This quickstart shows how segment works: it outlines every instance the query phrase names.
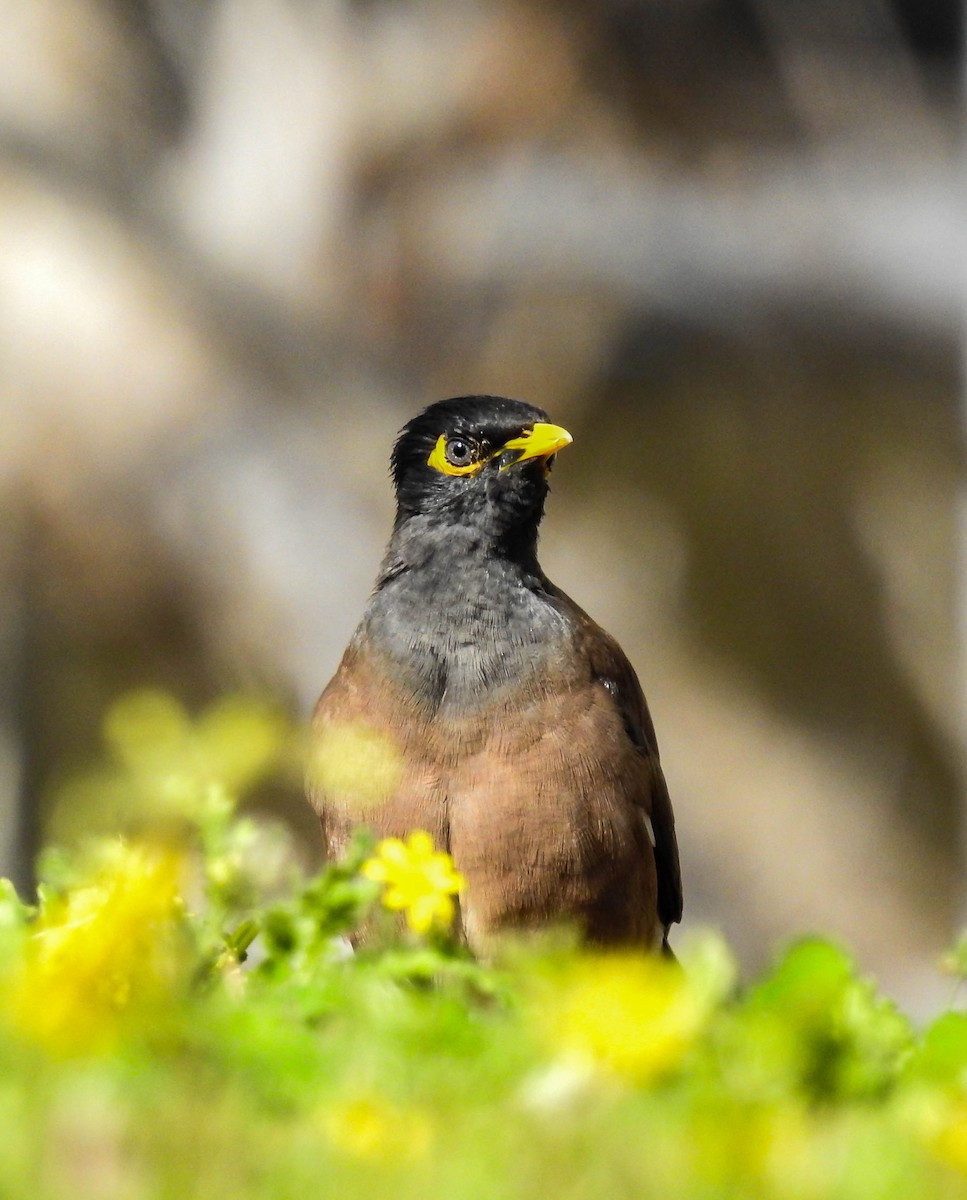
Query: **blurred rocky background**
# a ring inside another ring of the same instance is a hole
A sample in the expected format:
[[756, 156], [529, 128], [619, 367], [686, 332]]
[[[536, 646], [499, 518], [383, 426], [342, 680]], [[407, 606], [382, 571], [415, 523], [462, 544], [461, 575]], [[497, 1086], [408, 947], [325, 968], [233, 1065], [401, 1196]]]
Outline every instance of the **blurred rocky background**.
[[[897, 997], [924, 1012], [942, 995], [934, 962], [964, 921], [963, 471], [960, 19], [950, 0], [51, 0], [0, 0], [0, 869], [25, 882], [61, 781], [97, 756], [103, 709], [128, 687], [156, 684], [196, 707], [229, 690], [268, 690], [303, 718], [332, 671], [362, 609], [392, 517], [386, 459], [397, 428], [425, 402], [476, 390], [510, 394], [545, 406], [576, 438], [557, 466], [543, 542], [544, 568], [623, 641], [650, 697], [680, 823], [688, 921], [719, 924], [751, 967], [797, 930], [839, 934]], [[280, 802], [315, 854], [314, 828], [295, 789]]]

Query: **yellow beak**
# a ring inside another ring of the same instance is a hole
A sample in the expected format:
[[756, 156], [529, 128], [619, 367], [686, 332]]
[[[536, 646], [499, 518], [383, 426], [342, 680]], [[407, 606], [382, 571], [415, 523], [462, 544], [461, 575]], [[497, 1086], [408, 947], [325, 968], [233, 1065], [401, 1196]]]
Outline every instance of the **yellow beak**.
[[521, 450], [520, 456], [515, 460], [515, 464], [532, 458], [546, 458], [572, 443], [573, 437], [563, 428], [553, 424], [538, 422], [530, 429], [523, 432], [520, 436], [505, 443], [503, 450]]

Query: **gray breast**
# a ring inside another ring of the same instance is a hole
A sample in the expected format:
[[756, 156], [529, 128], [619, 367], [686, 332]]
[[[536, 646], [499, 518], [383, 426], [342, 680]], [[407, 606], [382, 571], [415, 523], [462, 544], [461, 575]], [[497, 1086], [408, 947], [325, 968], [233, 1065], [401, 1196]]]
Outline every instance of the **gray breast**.
[[542, 589], [495, 566], [486, 572], [473, 572], [471, 577], [433, 581], [405, 574], [387, 584], [373, 599], [365, 620], [366, 635], [393, 664], [398, 681], [416, 691], [431, 708], [459, 711], [495, 702], [506, 689], [534, 689], [552, 661], [563, 659], [572, 634], [568, 618]]

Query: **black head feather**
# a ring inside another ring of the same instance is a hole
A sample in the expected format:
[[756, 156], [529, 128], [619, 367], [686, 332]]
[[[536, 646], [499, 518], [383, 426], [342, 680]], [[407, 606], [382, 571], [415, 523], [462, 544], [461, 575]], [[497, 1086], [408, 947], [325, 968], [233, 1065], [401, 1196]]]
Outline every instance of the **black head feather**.
[[447, 475], [429, 465], [428, 460], [442, 434], [445, 438], [465, 437], [482, 447], [484, 457], [497, 452], [503, 445], [537, 423], [549, 420], [543, 410], [520, 401], [487, 394], [446, 399], [427, 407], [402, 429], [393, 451], [391, 466], [398, 504], [397, 525], [414, 516], [425, 516], [437, 524], [470, 526], [498, 538], [512, 531], [530, 527], [536, 532], [547, 491], [545, 462], [531, 460], [504, 470], [496, 458], [489, 461], [474, 475]]
[[520, 401], [491, 395], [474, 395], [443, 400], [428, 406], [401, 430], [392, 454], [392, 473], [397, 492], [411, 473], [420, 473], [440, 435], [453, 436], [464, 435], [498, 446], [535, 423], [548, 421], [547, 415], [543, 410]]

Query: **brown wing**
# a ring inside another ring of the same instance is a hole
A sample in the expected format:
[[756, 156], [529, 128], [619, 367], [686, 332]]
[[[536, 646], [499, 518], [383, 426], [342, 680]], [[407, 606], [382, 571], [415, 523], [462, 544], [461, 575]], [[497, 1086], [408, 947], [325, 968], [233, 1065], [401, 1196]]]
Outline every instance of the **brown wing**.
[[564, 593], [549, 583], [547, 589], [577, 623], [582, 635], [583, 645], [593, 673], [602, 681], [618, 708], [628, 736], [648, 766], [647, 786], [634, 792], [630, 799], [642, 808], [651, 823], [658, 887], [658, 914], [666, 934], [669, 926], [682, 920], [683, 898], [679, 856], [673, 811], [661, 766], [655, 729], [637, 675], [618, 643]]

